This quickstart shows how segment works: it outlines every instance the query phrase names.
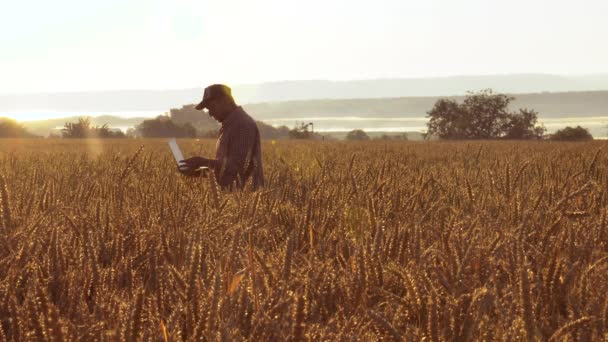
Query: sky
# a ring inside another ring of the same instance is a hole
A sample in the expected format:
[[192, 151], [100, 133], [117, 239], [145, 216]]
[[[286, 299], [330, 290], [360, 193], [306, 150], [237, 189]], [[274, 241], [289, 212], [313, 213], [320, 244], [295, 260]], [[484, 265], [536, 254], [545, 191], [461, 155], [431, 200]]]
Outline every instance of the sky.
[[174, 89], [199, 87], [218, 82], [232, 84], [255, 83], [270, 81], [323, 79], [338, 80], [517, 73], [586, 74], [608, 72], [608, 25], [605, 16], [608, 11], [607, 0], [496, 0], [426, 0], [422, 1], [390, 0], [363, 1], [355, 0], [221, 0], [87, 0], [24, 0], [16, 1], [0, 0], [0, 94], [137, 89]]

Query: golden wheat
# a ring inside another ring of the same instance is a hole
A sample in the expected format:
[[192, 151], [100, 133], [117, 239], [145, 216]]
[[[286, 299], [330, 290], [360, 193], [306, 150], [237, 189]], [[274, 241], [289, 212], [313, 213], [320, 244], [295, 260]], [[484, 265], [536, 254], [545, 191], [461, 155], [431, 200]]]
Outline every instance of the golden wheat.
[[[212, 179], [191, 179], [178, 174], [164, 140], [102, 141], [96, 154], [90, 154], [85, 141], [50, 140], [46, 141], [2, 140], [0, 148], [0, 196], [0, 340], [17, 341], [58, 340], [356, 340], [601, 340], [608, 336], [608, 218], [608, 161], [602, 141], [582, 143], [527, 142], [368, 142], [362, 143], [281, 141], [263, 145], [266, 187], [258, 192], [225, 192]], [[212, 154], [214, 141], [180, 141], [186, 154]]]

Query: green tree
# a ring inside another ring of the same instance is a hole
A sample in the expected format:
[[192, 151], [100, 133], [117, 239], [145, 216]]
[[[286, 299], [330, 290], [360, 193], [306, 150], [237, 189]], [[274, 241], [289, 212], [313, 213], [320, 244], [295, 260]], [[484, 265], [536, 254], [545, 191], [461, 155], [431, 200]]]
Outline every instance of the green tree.
[[572, 127], [569, 126], [559, 130], [550, 137], [551, 140], [562, 141], [580, 141], [593, 140], [593, 137], [587, 129], [580, 126]]
[[509, 103], [515, 99], [504, 94], [496, 94], [490, 89], [486, 89], [476, 93], [469, 92], [461, 104], [451, 99], [439, 99], [427, 114], [429, 118], [427, 136], [436, 136], [442, 139], [494, 139], [498, 138], [521, 139], [539, 138], [544, 132], [544, 128], [537, 125], [537, 112], [521, 108], [518, 113], [509, 112]]
[[363, 141], [368, 140], [371, 138], [364, 131], [360, 129], [356, 129], [351, 131], [347, 133], [346, 138], [346, 140], [355, 141]]

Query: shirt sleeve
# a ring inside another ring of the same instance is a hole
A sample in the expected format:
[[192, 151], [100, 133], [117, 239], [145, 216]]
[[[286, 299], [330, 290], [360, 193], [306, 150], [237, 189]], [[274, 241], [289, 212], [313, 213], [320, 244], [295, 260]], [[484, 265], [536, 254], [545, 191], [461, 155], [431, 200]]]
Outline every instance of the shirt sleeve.
[[230, 130], [228, 138], [226, 158], [217, 161], [216, 174], [216, 178], [219, 185], [224, 187], [230, 185], [239, 175], [242, 176], [246, 168], [251, 161], [253, 148], [255, 141], [255, 127], [242, 123]]

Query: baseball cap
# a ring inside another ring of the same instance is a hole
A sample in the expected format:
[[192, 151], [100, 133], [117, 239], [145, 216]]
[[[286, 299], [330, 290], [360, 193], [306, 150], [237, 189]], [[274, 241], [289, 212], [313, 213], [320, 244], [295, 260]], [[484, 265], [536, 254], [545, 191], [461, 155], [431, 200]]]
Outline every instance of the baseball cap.
[[223, 84], [214, 84], [209, 86], [204, 89], [203, 98], [201, 102], [195, 107], [197, 110], [201, 110], [207, 108], [209, 101], [226, 96], [231, 97], [231, 88]]

